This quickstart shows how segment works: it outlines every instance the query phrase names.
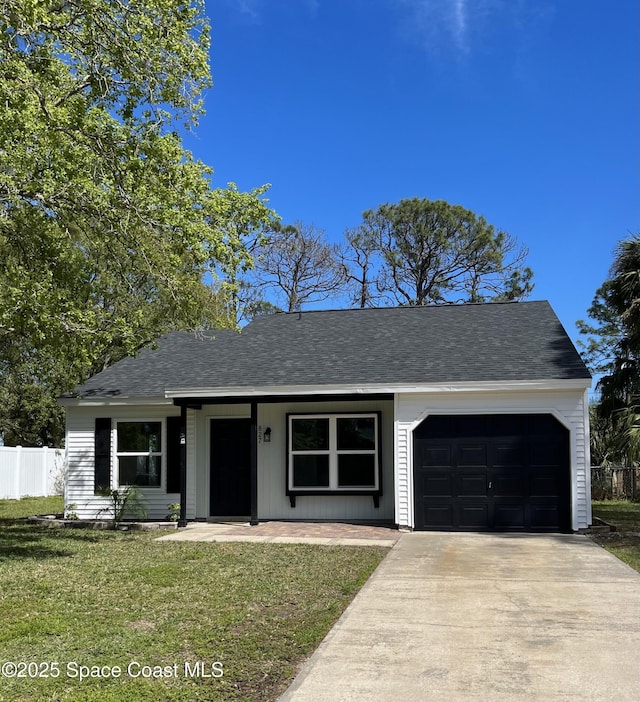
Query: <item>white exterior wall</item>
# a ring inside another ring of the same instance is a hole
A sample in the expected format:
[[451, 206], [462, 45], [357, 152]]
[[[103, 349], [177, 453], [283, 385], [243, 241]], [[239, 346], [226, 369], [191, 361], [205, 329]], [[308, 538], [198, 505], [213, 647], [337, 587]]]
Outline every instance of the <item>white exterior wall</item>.
[[[258, 406], [258, 425], [262, 431], [267, 427], [271, 427], [271, 443], [258, 443], [258, 519], [327, 520], [394, 520], [393, 433], [393, 401], [365, 400], [360, 401], [300, 403], [296, 402], [264, 404]], [[286, 413], [363, 412], [381, 411], [382, 482], [383, 494], [380, 498], [378, 509], [374, 507], [373, 498], [369, 495], [324, 495], [296, 496], [296, 508], [291, 507], [286, 491], [286, 464], [287, 458], [286, 435]]]
[[[259, 441], [258, 446], [258, 519], [337, 520], [389, 520], [401, 526], [413, 528], [414, 523], [412, 430], [429, 414], [520, 413], [552, 413], [570, 430], [573, 530], [585, 528], [591, 523], [590, 470], [587, 391], [581, 390], [537, 391], [495, 391], [439, 390], [435, 392], [397, 392], [394, 401], [367, 400], [366, 396], [357, 401], [290, 402], [258, 404]], [[382, 473], [383, 494], [376, 510], [371, 496], [335, 495], [297, 496], [295, 509], [291, 507], [286, 492], [286, 414], [300, 412], [361, 412], [381, 411]], [[65, 492], [65, 506], [76, 505], [73, 509], [82, 519], [95, 519], [108, 502], [94, 495], [94, 431], [96, 417], [110, 417], [112, 421], [112, 479], [117, 475], [115, 450], [116, 420], [162, 420], [180, 414], [179, 408], [168, 402], [154, 405], [127, 405], [67, 406], [67, 472]], [[205, 519], [209, 516], [210, 468], [210, 418], [250, 417], [250, 404], [220, 404], [187, 411], [187, 519]], [[168, 512], [168, 504], [179, 502], [179, 494], [166, 494], [166, 425], [163, 423], [163, 453], [162, 488], [140, 488], [150, 519], [164, 519]], [[264, 444], [260, 439], [266, 426], [271, 428], [271, 443]]]
[[[393, 484], [393, 402], [365, 401], [359, 402], [284, 403], [259, 405], [258, 423], [261, 428], [272, 427], [272, 440], [269, 444], [258, 443], [258, 519], [335, 519], [392, 520], [394, 513]], [[381, 411], [382, 475], [383, 495], [376, 510], [371, 496], [336, 495], [297, 497], [296, 508], [292, 508], [286, 493], [286, 412], [325, 412]], [[110, 417], [112, 421], [111, 441], [112, 479], [114, 488], [117, 474], [116, 443], [116, 422], [122, 420], [138, 421], [163, 419], [181, 414], [179, 408], [169, 404], [161, 405], [67, 406], [67, 451], [68, 469], [65, 491], [65, 505], [83, 519], [107, 518], [109, 513], [99, 512], [108, 506], [108, 500], [94, 495], [94, 440], [95, 418]], [[187, 519], [206, 519], [209, 515], [210, 475], [210, 418], [250, 418], [250, 404], [226, 404], [222, 405], [204, 405], [202, 410], [187, 410]], [[162, 485], [158, 488], [139, 488], [150, 519], [164, 519], [168, 513], [168, 504], [180, 501], [179, 494], [166, 494], [166, 426], [163, 422], [163, 444]]]
[[572, 528], [576, 530], [586, 528], [591, 523], [590, 470], [587, 393], [583, 390], [571, 391], [505, 392], [460, 391], [425, 393], [402, 393], [397, 395], [395, 431], [396, 441], [396, 522], [401, 526], [414, 528], [413, 461], [412, 431], [430, 414], [458, 414], [551, 413], [570, 430], [571, 487], [572, 503]]
[[[112, 487], [116, 487], [117, 472], [116, 451], [116, 422], [123, 420], [135, 421], [156, 420], [163, 420], [162, 443], [162, 487], [140, 487], [139, 491], [150, 519], [164, 519], [169, 513], [168, 504], [179, 502], [180, 494], [166, 492], [166, 417], [180, 415], [180, 410], [171, 403], [161, 405], [127, 406], [67, 406], [66, 411], [66, 435], [67, 471], [65, 487], [65, 510], [72, 510], [81, 519], [109, 518], [109, 512], [99, 512], [109, 506], [109, 500], [94, 495], [94, 443], [95, 419], [99, 417], [108, 417], [112, 419], [111, 442], [111, 465]], [[189, 486], [194, 486], [188, 491], [187, 506], [187, 515], [191, 518], [195, 517], [195, 484], [193, 468], [188, 466], [187, 480]]]

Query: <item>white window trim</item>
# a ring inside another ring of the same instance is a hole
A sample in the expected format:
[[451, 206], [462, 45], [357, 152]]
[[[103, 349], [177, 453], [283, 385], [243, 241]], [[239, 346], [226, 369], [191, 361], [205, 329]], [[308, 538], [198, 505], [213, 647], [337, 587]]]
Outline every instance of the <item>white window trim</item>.
[[[128, 487], [129, 483], [120, 483], [119, 457], [146, 456], [160, 456], [160, 485], [135, 485], [138, 490], [166, 490], [166, 419], [157, 417], [149, 418], [129, 417], [131, 418], [122, 417], [115, 420], [114, 434], [113, 439], [113, 460], [112, 473], [114, 477], [114, 490], [123, 487]], [[161, 450], [152, 452], [120, 452], [117, 450], [118, 446], [118, 425], [122, 423], [138, 423], [142, 424], [147, 423], [160, 423], [161, 427]]]
[[[379, 490], [380, 480], [380, 451], [379, 428], [380, 417], [378, 412], [336, 412], [338, 413], [289, 414], [287, 419], [288, 423], [287, 461], [288, 465], [288, 491], [292, 493], [309, 491], [334, 493], [339, 492], [369, 492]], [[374, 430], [375, 444], [374, 449], [356, 449], [350, 450], [337, 448], [337, 420], [344, 418], [356, 419], [361, 418], [372, 418], [374, 422]], [[329, 450], [294, 451], [292, 447], [293, 439], [293, 422], [297, 419], [329, 419]], [[339, 455], [374, 455], [374, 485], [340, 486], [338, 482], [338, 459]], [[329, 455], [329, 486], [295, 486], [294, 479], [293, 457], [297, 455]]]

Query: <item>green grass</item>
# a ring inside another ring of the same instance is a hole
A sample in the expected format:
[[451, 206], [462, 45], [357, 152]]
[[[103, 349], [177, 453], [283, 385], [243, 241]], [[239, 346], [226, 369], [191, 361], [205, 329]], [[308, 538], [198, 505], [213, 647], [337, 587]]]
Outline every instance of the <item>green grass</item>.
[[[157, 532], [118, 532], [50, 527], [28, 524], [20, 516], [61, 511], [51, 503], [22, 500], [16, 503], [0, 502], [0, 661], [40, 664], [22, 669], [27, 677], [0, 679], [0, 700], [167, 701], [190, 700], [265, 702], [276, 699], [291, 681], [302, 661], [311, 653], [386, 553], [386, 549], [277, 544], [156, 542]], [[73, 677], [79, 666], [120, 666], [121, 676], [84, 679]], [[134, 661], [165, 677], [132, 677], [126, 669]], [[222, 670], [222, 677], [185, 676], [185, 662], [194, 670], [200, 661], [209, 675]], [[55, 661], [58, 665], [47, 669], [58, 678], [31, 677]]]
[[595, 534], [591, 537], [602, 546], [635, 569], [640, 572], [640, 503], [621, 501], [594, 501], [592, 505], [593, 515], [616, 527], [616, 531], [608, 534]]
[[64, 509], [64, 501], [62, 496], [53, 496], [51, 497], [26, 497], [20, 500], [0, 500], [0, 519], [14, 519], [36, 515], [51, 514], [61, 514]]

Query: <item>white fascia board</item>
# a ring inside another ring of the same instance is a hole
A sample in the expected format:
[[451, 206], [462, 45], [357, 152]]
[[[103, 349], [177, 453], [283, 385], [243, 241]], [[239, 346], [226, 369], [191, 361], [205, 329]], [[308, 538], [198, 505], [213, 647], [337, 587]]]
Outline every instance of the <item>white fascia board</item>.
[[172, 388], [164, 392], [167, 399], [191, 398], [208, 398], [249, 397], [297, 395], [324, 395], [345, 394], [366, 395], [371, 394], [424, 393], [477, 392], [560, 391], [565, 390], [583, 391], [591, 386], [591, 379], [558, 380], [551, 379], [547, 380], [521, 381], [487, 381], [415, 385], [393, 384], [389, 385], [371, 384], [350, 385], [346, 384], [324, 385], [266, 386], [254, 387]]
[[165, 393], [166, 398], [194, 398], [192, 399], [215, 397], [223, 398], [232, 397], [252, 397], [298, 395], [304, 395], [315, 394], [319, 395], [340, 394], [369, 394], [383, 392], [393, 392], [388, 389], [383, 389], [378, 385], [367, 386], [363, 385], [354, 386], [350, 385], [309, 385], [305, 386], [297, 385], [295, 386], [268, 386], [240, 388], [236, 386], [230, 387], [200, 388], [186, 388], [168, 389]]
[[76, 407], [86, 406], [87, 407], [112, 406], [173, 406], [172, 400], [165, 397], [134, 397], [118, 396], [116, 397], [75, 398], [59, 398], [58, 402], [61, 406]]
[[404, 393], [439, 393], [462, 392], [510, 392], [578, 390], [582, 392], [591, 386], [591, 379], [573, 379], [567, 380], [551, 379], [543, 380], [511, 381], [483, 381], [460, 383], [429, 384], [422, 386], [409, 386], [396, 388], [393, 392]]

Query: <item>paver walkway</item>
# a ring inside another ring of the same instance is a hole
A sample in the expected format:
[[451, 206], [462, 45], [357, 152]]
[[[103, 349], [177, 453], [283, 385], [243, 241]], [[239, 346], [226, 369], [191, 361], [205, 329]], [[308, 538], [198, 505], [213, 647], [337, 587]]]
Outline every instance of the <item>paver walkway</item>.
[[191, 523], [186, 527], [159, 538], [160, 541], [182, 541], [231, 542], [235, 541], [273, 543], [304, 543], [322, 545], [349, 545], [358, 546], [367, 545], [393, 547], [402, 534], [392, 527], [359, 524], [269, 521], [252, 526], [247, 523]]

